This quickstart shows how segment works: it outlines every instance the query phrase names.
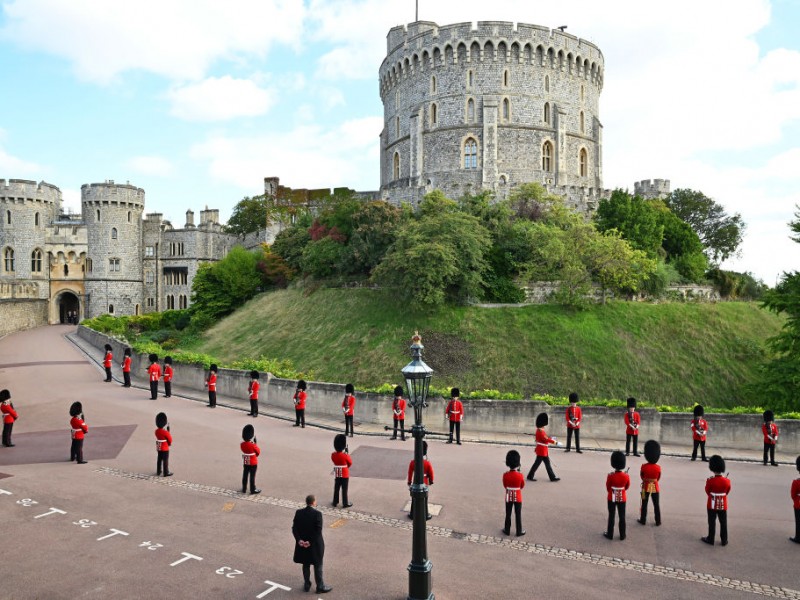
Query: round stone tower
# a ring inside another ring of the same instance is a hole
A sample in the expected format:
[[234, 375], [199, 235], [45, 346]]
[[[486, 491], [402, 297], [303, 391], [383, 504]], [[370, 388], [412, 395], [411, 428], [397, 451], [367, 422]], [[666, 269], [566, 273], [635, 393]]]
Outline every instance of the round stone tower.
[[387, 55], [380, 68], [380, 92], [384, 107], [384, 129], [381, 135], [381, 195], [390, 202], [418, 202], [425, 193], [439, 188], [451, 198], [488, 189], [502, 199], [517, 185], [534, 181], [567, 198], [568, 203], [581, 210], [591, 210], [602, 193], [602, 128], [597, 110], [604, 77], [604, 57], [595, 45], [567, 33], [535, 25], [488, 21], [440, 26], [431, 22], [417, 22], [391, 29], [387, 37]]
[[92, 317], [108, 313], [115, 315], [140, 315], [143, 295], [142, 286], [142, 217], [144, 209], [145, 193], [143, 189], [127, 184], [115, 184], [113, 180], [102, 183], [84, 184], [81, 189], [82, 197], [82, 215], [87, 231], [87, 240], [89, 251], [85, 277], [85, 287], [87, 298], [87, 316]]

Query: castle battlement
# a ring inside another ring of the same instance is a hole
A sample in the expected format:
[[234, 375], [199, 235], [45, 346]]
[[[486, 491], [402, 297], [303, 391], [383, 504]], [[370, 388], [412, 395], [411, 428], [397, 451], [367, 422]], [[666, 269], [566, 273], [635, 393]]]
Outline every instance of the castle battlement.
[[660, 179], [648, 180], [642, 180], [634, 183], [634, 195], [649, 199], [663, 198], [670, 194], [670, 180]]
[[112, 179], [102, 183], [83, 184], [81, 187], [81, 198], [82, 204], [131, 204], [136, 205], [140, 208], [143, 208], [145, 197], [145, 191], [141, 188], [128, 184], [116, 184]]
[[16, 179], [0, 179], [0, 202], [12, 202], [33, 201], [42, 202], [55, 205], [60, 205], [62, 197], [60, 189], [56, 186], [43, 181], [38, 183], [32, 180]]
[[432, 22], [422, 21], [392, 28], [387, 37], [387, 55], [379, 70], [381, 94], [385, 94], [401, 79], [419, 69], [460, 63], [507, 62], [535, 65], [556, 70], [589, 80], [602, 89], [604, 62], [603, 54], [595, 44], [559, 30], [531, 24], [496, 21], [479, 21], [475, 26], [468, 22], [440, 26]]

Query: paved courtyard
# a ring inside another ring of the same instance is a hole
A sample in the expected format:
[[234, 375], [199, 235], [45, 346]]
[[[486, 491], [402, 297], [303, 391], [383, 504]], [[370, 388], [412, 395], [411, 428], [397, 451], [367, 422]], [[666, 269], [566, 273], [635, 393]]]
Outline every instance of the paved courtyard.
[[[307, 493], [316, 493], [325, 518], [325, 574], [335, 599], [405, 598], [412, 526], [403, 509], [409, 498], [404, 478], [413, 442], [390, 441], [387, 436], [357, 436], [349, 442], [355, 463], [350, 486], [351, 510], [330, 508], [332, 431], [319, 427], [294, 428], [285, 419], [246, 417], [244, 407], [210, 409], [189, 394], [151, 401], [146, 390], [105, 383], [98, 364], [64, 337], [74, 327], [54, 326], [14, 334], [0, 340], [0, 388], [9, 388], [20, 417], [14, 428], [14, 448], [0, 448], [0, 528], [3, 544], [0, 598], [280, 598], [304, 594], [299, 566], [292, 563], [291, 518]], [[544, 475], [526, 487], [523, 515], [527, 536], [509, 538], [501, 534], [504, 506], [501, 479], [507, 445], [472, 443], [457, 446], [431, 440], [429, 452], [437, 476], [430, 497], [442, 510], [429, 524], [428, 547], [437, 599], [617, 597], [692, 598], [733, 598], [753, 595], [800, 599], [800, 546], [788, 542], [794, 526], [788, 486], [797, 473], [793, 468], [728, 461], [732, 486], [729, 516], [730, 545], [709, 547], [698, 541], [706, 527], [704, 482], [709, 473], [705, 464], [674, 457], [662, 457], [662, 527], [637, 524], [638, 495], [628, 496], [628, 539], [609, 541], [601, 536], [606, 521], [605, 476], [610, 469], [607, 452], [551, 453], [560, 482], [550, 484]], [[238, 493], [241, 480], [240, 433], [245, 423], [254, 423], [262, 452], [257, 479], [262, 494], [254, 496]], [[171, 478], [155, 477], [154, 417], [159, 410], [167, 412], [175, 441], [170, 456]], [[74, 400], [82, 400], [89, 430], [83, 450], [88, 465], [69, 463], [68, 407]], [[521, 447], [525, 470], [533, 461], [533, 450]], [[635, 487], [641, 458], [629, 463]]]

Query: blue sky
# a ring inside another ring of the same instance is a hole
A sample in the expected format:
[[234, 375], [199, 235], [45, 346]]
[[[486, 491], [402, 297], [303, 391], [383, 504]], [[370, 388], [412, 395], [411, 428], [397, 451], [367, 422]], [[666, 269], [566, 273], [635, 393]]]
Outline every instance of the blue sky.
[[[181, 227], [186, 209], [219, 208], [224, 219], [240, 198], [261, 193], [265, 176], [278, 176], [291, 187], [349, 187], [368, 191], [379, 187], [378, 140], [383, 118], [376, 73], [384, 55], [388, 28], [414, 20], [414, 0], [241, 0], [234, 2], [188, 0], [123, 2], [115, 0], [0, 0], [0, 57], [4, 83], [0, 101], [0, 177], [45, 180], [62, 188], [67, 205], [78, 211], [81, 184], [113, 179], [146, 189], [146, 212], [161, 212]], [[668, 178], [673, 186], [702, 190], [733, 212], [740, 212], [749, 226], [741, 257], [724, 266], [752, 272], [773, 286], [780, 272], [797, 268], [800, 248], [789, 240], [787, 223], [800, 199], [800, 59], [800, 0], [676, 1], [666, 2], [564, 0], [559, 3], [535, 1], [420, 0], [420, 18], [442, 24], [467, 21], [502, 20], [568, 27], [568, 32], [596, 43], [605, 54], [606, 72], [599, 116], [604, 125], [604, 185], [632, 189], [634, 180]]]

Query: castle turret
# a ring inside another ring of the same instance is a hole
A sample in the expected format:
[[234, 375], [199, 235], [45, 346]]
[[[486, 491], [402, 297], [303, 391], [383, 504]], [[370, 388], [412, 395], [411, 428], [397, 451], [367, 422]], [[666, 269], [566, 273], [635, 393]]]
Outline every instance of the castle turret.
[[194, 211], [190, 210], [186, 210], [186, 220], [185, 227], [186, 229], [190, 229], [195, 227], [194, 220]]
[[652, 180], [642, 180], [634, 183], [634, 194], [643, 198], [650, 199], [662, 199], [670, 194], [670, 180], [660, 179], [656, 179]]

